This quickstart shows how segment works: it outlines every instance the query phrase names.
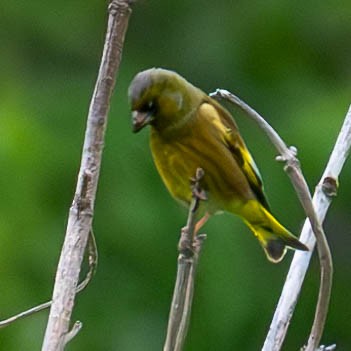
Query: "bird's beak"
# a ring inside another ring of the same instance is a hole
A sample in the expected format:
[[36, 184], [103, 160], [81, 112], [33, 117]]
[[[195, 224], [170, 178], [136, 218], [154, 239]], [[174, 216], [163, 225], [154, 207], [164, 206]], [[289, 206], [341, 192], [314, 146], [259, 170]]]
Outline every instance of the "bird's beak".
[[150, 112], [143, 112], [134, 110], [133, 112], [132, 110], [132, 131], [135, 133], [139, 131], [144, 127], [149, 124], [152, 120], [152, 113]]

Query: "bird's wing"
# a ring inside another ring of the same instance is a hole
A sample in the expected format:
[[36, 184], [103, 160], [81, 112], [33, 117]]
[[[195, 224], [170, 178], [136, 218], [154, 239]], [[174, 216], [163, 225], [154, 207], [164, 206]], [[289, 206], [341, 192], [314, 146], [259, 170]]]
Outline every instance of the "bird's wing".
[[220, 122], [223, 126], [225, 130], [225, 134], [224, 139], [228, 148], [240, 166], [249, 183], [252, 190], [255, 194], [259, 202], [268, 210], [270, 210], [266, 197], [264, 193], [262, 178], [256, 165], [241, 136], [240, 136], [237, 125], [230, 114], [220, 105], [215, 101], [211, 103], [218, 113]]

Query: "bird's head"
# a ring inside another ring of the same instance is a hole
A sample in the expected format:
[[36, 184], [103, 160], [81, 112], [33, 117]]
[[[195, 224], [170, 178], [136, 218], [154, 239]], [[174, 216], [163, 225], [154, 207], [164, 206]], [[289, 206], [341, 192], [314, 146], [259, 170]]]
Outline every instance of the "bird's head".
[[200, 103], [204, 93], [189, 83], [183, 78], [175, 72], [158, 68], [153, 68], [141, 72], [136, 75], [129, 86], [128, 94], [132, 112], [132, 117], [133, 131], [137, 132], [147, 125], [151, 125], [160, 131], [168, 130], [183, 126]]

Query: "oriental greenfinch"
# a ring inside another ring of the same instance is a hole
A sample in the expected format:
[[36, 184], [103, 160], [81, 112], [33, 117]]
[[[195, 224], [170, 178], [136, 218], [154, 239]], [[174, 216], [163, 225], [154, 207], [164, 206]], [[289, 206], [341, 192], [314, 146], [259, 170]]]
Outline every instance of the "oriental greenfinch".
[[195, 174], [198, 167], [204, 169], [204, 176], [200, 182], [201, 188], [206, 192], [207, 200], [201, 202], [202, 218], [198, 218], [197, 231], [211, 215], [224, 211], [240, 216], [258, 239], [270, 261], [278, 262], [283, 258], [287, 248], [306, 250], [308, 248], [278, 222], [272, 215], [263, 190], [262, 180], [257, 167], [240, 134], [237, 125], [229, 112], [216, 101], [173, 71], [157, 68], [153, 68], [138, 73], [131, 82], [128, 93], [131, 106], [133, 131], [137, 132], [147, 125], [151, 126], [150, 141], [151, 152], [157, 169], [171, 195], [185, 205], [190, 205], [192, 193], [189, 181]]

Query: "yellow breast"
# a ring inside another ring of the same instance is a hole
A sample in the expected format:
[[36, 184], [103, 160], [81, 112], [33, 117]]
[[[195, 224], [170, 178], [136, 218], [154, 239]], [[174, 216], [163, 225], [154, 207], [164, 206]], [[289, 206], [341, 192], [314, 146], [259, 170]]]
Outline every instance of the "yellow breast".
[[167, 188], [173, 197], [184, 203], [190, 203], [191, 199], [190, 178], [194, 176], [197, 168], [201, 167], [206, 172], [201, 185], [208, 195], [207, 208], [211, 213], [220, 210], [228, 210], [232, 211], [234, 207], [238, 206], [246, 199], [249, 192], [249, 187], [246, 179], [232, 154], [225, 143], [224, 133], [228, 132], [219, 120], [213, 107], [208, 104], [203, 104], [190, 124], [179, 133], [163, 135], [152, 127], [151, 133], [150, 144], [155, 164]]

